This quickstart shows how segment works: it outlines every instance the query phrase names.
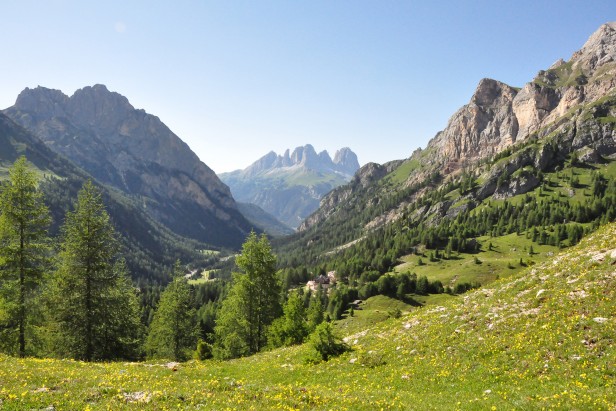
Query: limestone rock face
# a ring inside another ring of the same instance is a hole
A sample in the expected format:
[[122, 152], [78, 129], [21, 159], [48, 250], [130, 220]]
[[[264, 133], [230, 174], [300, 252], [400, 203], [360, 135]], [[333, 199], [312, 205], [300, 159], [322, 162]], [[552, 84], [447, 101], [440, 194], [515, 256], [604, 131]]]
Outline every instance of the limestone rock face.
[[143, 196], [145, 205], [151, 215], [179, 234], [216, 245], [239, 246], [250, 226], [239, 212], [229, 189], [208, 166], [201, 162], [195, 153], [157, 117], [134, 108], [124, 96], [110, 91], [102, 84], [77, 90], [70, 98], [59, 91], [45, 88], [25, 89], [18, 97], [15, 105], [5, 111], [8, 116], [43, 140], [48, 146], [67, 157], [104, 183], [110, 184], [131, 195]]
[[616, 88], [616, 22], [603, 24], [588, 40], [580, 50], [574, 53], [569, 61], [559, 60], [546, 71], [540, 71], [535, 79], [518, 90], [503, 83], [489, 79], [481, 80], [469, 103], [456, 112], [449, 121], [447, 127], [429, 142], [428, 149], [434, 150], [435, 154], [428, 160], [439, 164], [445, 172], [454, 172], [472, 161], [494, 155], [513, 144], [541, 134], [541, 130], [562, 120], [567, 121], [564, 117], [578, 106], [592, 102], [612, 93]]
[[465, 160], [495, 153], [515, 141], [519, 126], [516, 118], [513, 114], [512, 104], [517, 92], [514, 88], [492, 79], [482, 79], [469, 103], [457, 111], [451, 118], [447, 127], [432, 140], [429, 146], [437, 148], [438, 160], [442, 162]]

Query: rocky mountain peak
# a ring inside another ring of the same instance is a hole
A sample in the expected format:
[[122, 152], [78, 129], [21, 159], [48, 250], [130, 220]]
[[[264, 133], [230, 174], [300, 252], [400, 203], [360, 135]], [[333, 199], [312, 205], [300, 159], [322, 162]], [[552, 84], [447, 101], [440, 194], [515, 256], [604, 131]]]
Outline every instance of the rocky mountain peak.
[[67, 103], [67, 110], [78, 123], [85, 126], [93, 126], [106, 132], [112, 132], [118, 125], [121, 122], [133, 114], [136, 110], [129, 102], [127, 98], [118, 93], [109, 91], [106, 86], [99, 84], [92, 86], [88, 86], [78, 90], [70, 97]]
[[428, 160], [437, 164], [446, 172], [451, 172], [459, 169], [469, 162], [498, 153], [517, 141], [522, 141], [568, 113], [573, 107], [595, 101], [616, 89], [616, 22], [603, 24], [588, 40], [580, 50], [573, 53], [571, 60], [567, 62], [561, 59], [554, 63], [549, 69], [540, 71], [535, 79], [518, 89], [493, 79], [481, 79], [468, 104], [459, 109], [450, 119], [446, 128], [432, 139], [428, 146], [435, 149], [435, 154]]
[[333, 163], [339, 166], [345, 172], [349, 174], [354, 174], [360, 167], [357, 156], [349, 147], [344, 147], [336, 151], [334, 158]]
[[510, 102], [517, 93], [515, 89], [499, 81], [487, 78], [483, 78], [479, 83], [474, 94], [471, 99], [471, 104], [475, 104], [483, 108], [490, 108], [497, 107]]
[[572, 55], [571, 59], [579, 62], [582, 66], [588, 70], [594, 71], [598, 67], [608, 63], [616, 61], [616, 22], [609, 22], [599, 27], [599, 29], [592, 34], [580, 50], [576, 52]]
[[249, 224], [239, 213], [229, 190], [209, 167], [199, 160], [197, 155], [157, 117], [136, 109], [121, 94], [109, 91], [104, 85], [98, 84], [79, 89], [70, 98], [59, 91], [40, 87], [24, 90], [19, 96], [15, 105], [4, 111], [7, 115], [40, 138], [51, 148], [69, 158], [100, 181], [114, 186], [132, 195], [140, 195], [148, 200], [148, 210], [152, 216], [176, 232], [202, 241], [236, 247], [249, 229]]
[[33, 89], [26, 88], [18, 95], [14, 107], [23, 110], [34, 113], [43, 113], [46, 117], [49, 113], [54, 116], [60, 116], [65, 114], [65, 107], [68, 101], [69, 97], [62, 92], [62, 91], [39, 86]]
[[306, 167], [310, 167], [318, 162], [318, 156], [313, 146], [309, 144], [305, 145], [305, 146], [296, 148], [291, 155], [291, 159], [292, 163]]
[[295, 148], [292, 152], [288, 149], [281, 155], [270, 152], [244, 169], [218, 175], [230, 188], [234, 196], [238, 201], [255, 204], [291, 227], [297, 227], [303, 219], [317, 209], [322, 196], [334, 188], [351, 180], [352, 176], [359, 168], [357, 157], [349, 148], [343, 148], [337, 151], [333, 161], [326, 149], [317, 153], [312, 145], [308, 144]]

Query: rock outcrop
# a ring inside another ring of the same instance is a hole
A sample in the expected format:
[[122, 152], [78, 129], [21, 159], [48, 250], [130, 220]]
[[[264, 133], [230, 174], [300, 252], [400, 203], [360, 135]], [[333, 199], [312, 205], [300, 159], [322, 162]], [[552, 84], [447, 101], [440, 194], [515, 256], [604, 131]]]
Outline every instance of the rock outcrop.
[[229, 189], [208, 166], [201, 162], [196, 154], [158, 118], [132, 106], [126, 97], [110, 91], [102, 84], [77, 90], [70, 98], [60, 91], [44, 88], [26, 89], [19, 95], [14, 106], [4, 111], [7, 115], [41, 139], [51, 148], [64, 155], [83, 168], [101, 182], [110, 184], [129, 194], [142, 197], [144, 206], [152, 216], [179, 234], [215, 245], [236, 247], [241, 244], [250, 225], [239, 212]]
[[491, 156], [502, 151], [513, 144], [523, 141], [534, 136], [543, 137], [542, 131], [548, 128], [553, 132], [559, 120], [571, 114], [571, 110], [584, 104], [588, 104], [608, 95], [613, 95], [616, 88], [616, 23], [608, 23], [601, 26], [588, 40], [580, 50], [574, 53], [568, 62], [560, 60], [546, 70], [540, 71], [534, 80], [518, 90], [496, 80], [486, 79], [481, 80], [469, 103], [456, 112], [450, 119], [446, 128], [432, 139], [428, 145], [428, 149], [433, 149], [436, 154], [428, 161], [438, 163], [444, 171], [453, 172], [477, 160]]

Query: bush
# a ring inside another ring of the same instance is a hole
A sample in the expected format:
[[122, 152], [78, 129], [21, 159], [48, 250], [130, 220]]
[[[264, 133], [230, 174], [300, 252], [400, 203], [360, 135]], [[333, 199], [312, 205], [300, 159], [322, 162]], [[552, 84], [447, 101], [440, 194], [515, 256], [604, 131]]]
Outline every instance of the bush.
[[197, 346], [194, 356], [195, 359], [201, 361], [208, 359], [213, 357], [212, 350], [212, 345], [203, 340], [199, 340]]
[[358, 356], [358, 360], [361, 365], [366, 367], [373, 368], [387, 364], [386, 363], [383, 353], [381, 352], [371, 350], [369, 351], [363, 351], [359, 352]]
[[388, 315], [389, 317], [397, 319], [401, 317], [402, 316], [402, 312], [399, 307], [388, 311]]
[[348, 346], [344, 343], [340, 337], [335, 334], [332, 325], [326, 322], [320, 324], [310, 336], [309, 341], [310, 346], [313, 348], [317, 358], [320, 358], [322, 361], [326, 361], [330, 358], [341, 354], [348, 350]]

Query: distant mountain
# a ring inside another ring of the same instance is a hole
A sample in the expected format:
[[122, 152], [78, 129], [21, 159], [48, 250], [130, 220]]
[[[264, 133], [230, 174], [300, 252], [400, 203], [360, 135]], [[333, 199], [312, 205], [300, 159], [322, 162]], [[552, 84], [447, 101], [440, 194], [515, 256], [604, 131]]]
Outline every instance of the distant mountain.
[[[150, 217], [143, 209], [142, 204], [124, 194], [120, 191], [104, 185], [99, 185], [103, 195], [105, 206], [120, 237], [129, 270], [138, 283], [149, 282], [161, 283], [168, 278], [170, 266], [178, 259], [185, 263], [198, 263], [203, 259], [203, 255], [197, 251], [208, 246], [193, 240], [188, 240], [174, 233]], [[52, 150], [36, 137], [0, 112], [0, 181], [6, 176], [7, 170], [19, 156], [25, 155], [30, 163], [44, 176], [41, 185], [46, 203], [50, 209], [53, 221], [50, 232], [54, 236], [59, 235], [59, 228], [63, 223], [66, 212], [72, 208], [78, 192], [85, 181], [92, 178], [89, 174], [61, 155]]]
[[135, 109], [123, 95], [109, 91], [103, 84], [79, 89], [70, 97], [57, 90], [39, 87], [22, 91], [13, 107], [6, 109], [4, 113], [46, 143], [49, 147], [73, 161], [97, 179], [139, 199], [147, 213], [178, 234], [214, 245], [236, 248], [240, 246], [250, 228], [248, 221], [241, 215], [229, 190], [208, 166], [200, 161], [196, 154], [158, 118], [143, 111]]
[[322, 197], [332, 189], [348, 182], [359, 168], [356, 154], [348, 148], [339, 149], [332, 160], [327, 151], [317, 153], [311, 144], [295, 149], [292, 153], [288, 150], [281, 156], [272, 151], [261, 158], [245, 169], [220, 174], [221, 180], [229, 185], [234, 197], [239, 201], [255, 204], [289, 226], [295, 228], [309, 215], [316, 210]]

